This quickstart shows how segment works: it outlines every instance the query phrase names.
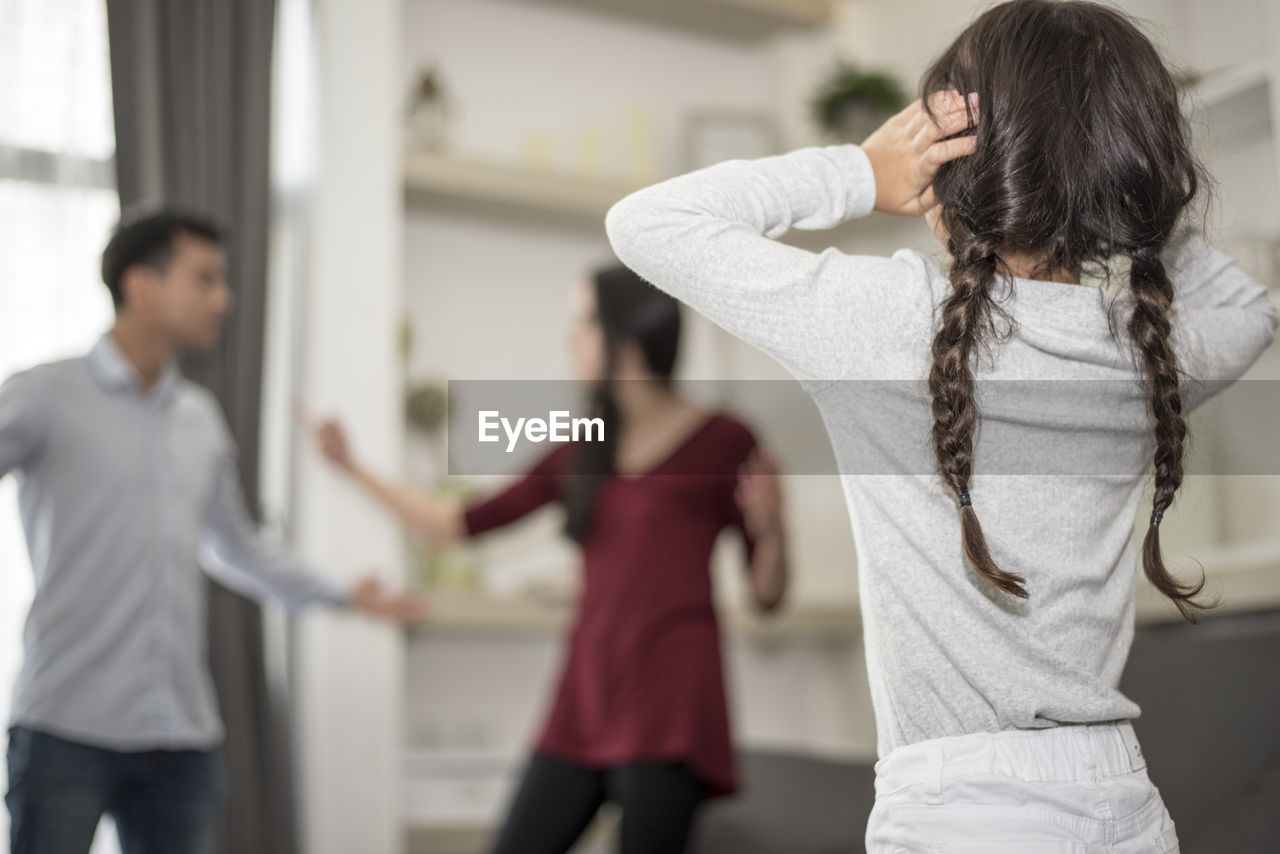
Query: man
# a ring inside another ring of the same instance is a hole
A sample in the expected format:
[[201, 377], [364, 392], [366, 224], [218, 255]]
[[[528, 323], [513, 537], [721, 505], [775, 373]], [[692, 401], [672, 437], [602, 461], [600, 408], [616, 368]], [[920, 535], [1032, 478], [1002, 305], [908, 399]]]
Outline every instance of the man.
[[101, 814], [113, 816], [125, 854], [191, 854], [212, 849], [224, 793], [219, 748], [223, 735], [205, 655], [205, 599], [198, 564], [227, 585], [259, 598], [272, 597], [291, 609], [317, 602], [400, 620], [415, 619], [419, 604], [411, 597], [387, 594], [371, 579], [344, 592], [261, 539], [245, 510], [236, 467], [236, 447], [213, 394], [182, 377], [175, 363], [179, 352], [211, 349], [233, 304], [220, 231], [199, 216], [161, 210], [122, 221], [103, 254], [102, 275], [116, 306], [115, 324], [87, 355], [18, 373], [0, 386], [0, 475], [17, 472], [21, 514], [35, 577], [35, 595], [25, 629], [25, 661], [15, 684], [8, 756], [12, 854], [87, 853]]

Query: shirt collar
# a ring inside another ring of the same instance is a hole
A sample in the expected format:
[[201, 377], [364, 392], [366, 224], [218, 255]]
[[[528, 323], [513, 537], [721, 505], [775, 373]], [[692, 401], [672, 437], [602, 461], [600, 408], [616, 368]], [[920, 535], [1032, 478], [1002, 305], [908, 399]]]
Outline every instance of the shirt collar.
[[[109, 390], [120, 391], [131, 389], [141, 394], [141, 384], [136, 371], [115, 342], [109, 331], [102, 336], [91, 350], [87, 357], [93, 373], [100, 383]], [[171, 400], [179, 375], [176, 359], [171, 359], [162, 371], [160, 376], [148, 395], [163, 403]]]

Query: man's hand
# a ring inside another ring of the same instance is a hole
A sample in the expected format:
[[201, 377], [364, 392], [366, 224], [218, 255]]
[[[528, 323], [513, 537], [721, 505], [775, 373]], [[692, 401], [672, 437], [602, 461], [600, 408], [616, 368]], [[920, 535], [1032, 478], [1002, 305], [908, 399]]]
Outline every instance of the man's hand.
[[427, 612], [425, 597], [405, 592], [391, 594], [383, 588], [381, 581], [372, 574], [361, 579], [353, 586], [348, 594], [348, 600], [352, 607], [366, 614], [404, 624], [410, 624], [420, 622], [425, 619]]
[[779, 482], [779, 470], [774, 459], [755, 448], [739, 470], [734, 497], [742, 513], [747, 534], [757, 542], [779, 535], [782, 530], [782, 497]]
[[[956, 91], [931, 93], [929, 103], [937, 117], [937, 123], [924, 111], [920, 98], [889, 119], [863, 142], [861, 147], [871, 162], [876, 181], [875, 209], [883, 212], [904, 215], [924, 215], [938, 204], [932, 188], [932, 180], [939, 166], [953, 159], [971, 154], [976, 150], [976, 135], [971, 134], [950, 139], [944, 138], [972, 127], [963, 98]], [[974, 122], [977, 122], [977, 93], [968, 96]]]

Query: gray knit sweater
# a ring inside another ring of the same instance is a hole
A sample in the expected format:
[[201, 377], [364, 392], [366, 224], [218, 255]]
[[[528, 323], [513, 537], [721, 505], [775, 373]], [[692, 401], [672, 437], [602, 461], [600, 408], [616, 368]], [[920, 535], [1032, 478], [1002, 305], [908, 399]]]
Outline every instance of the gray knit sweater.
[[[926, 376], [936, 308], [950, 291], [949, 279], [927, 256], [905, 248], [887, 257], [804, 251], [772, 240], [792, 228], [820, 230], [872, 212], [875, 174], [859, 146], [809, 148], [759, 160], [726, 162], [638, 191], [615, 205], [606, 218], [607, 232], [618, 257], [650, 282], [782, 363], [815, 398], [839, 463], [857, 551], [866, 654], [881, 757], [898, 746], [947, 735], [1135, 718], [1140, 709], [1117, 689], [1133, 634], [1138, 545], [1134, 528], [1151, 452], [1149, 415], [1125, 329], [1124, 294], [1113, 304], [1099, 287], [1003, 277], [996, 293], [1017, 325], [975, 371], [979, 384], [1005, 379], [1032, 381], [1029, 393], [983, 401], [971, 495], [997, 563], [1025, 577], [1030, 599], [1016, 600], [994, 593], [976, 576], [963, 557], [956, 501], [934, 473]], [[1273, 340], [1278, 318], [1264, 290], [1196, 231], [1183, 230], [1165, 253], [1175, 288], [1174, 347], [1192, 379], [1236, 380]], [[1187, 381], [1184, 403], [1192, 409], [1221, 386]], [[1053, 462], [1097, 455], [1077, 470]], [[1119, 315], [1116, 336], [1108, 324], [1108, 308]]]

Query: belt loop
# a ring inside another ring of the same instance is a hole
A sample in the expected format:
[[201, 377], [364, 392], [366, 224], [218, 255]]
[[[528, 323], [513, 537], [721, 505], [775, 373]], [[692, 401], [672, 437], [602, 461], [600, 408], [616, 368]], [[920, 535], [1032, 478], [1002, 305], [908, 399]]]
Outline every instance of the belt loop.
[[1137, 771], [1146, 767], [1145, 759], [1132, 724], [1128, 721], [1123, 721], [1118, 728], [1124, 743], [1129, 759], [1130, 771]]
[[935, 745], [927, 752], [927, 778], [925, 792], [925, 803], [932, 805], [942, 804], [943, 800], [941, 788], [942, 784], [943, 758], [941, 745]]

